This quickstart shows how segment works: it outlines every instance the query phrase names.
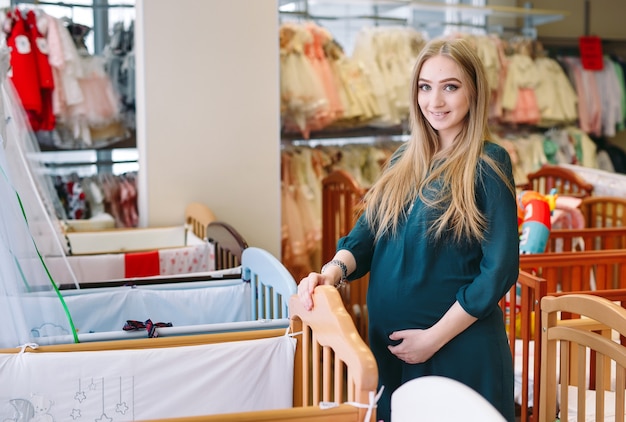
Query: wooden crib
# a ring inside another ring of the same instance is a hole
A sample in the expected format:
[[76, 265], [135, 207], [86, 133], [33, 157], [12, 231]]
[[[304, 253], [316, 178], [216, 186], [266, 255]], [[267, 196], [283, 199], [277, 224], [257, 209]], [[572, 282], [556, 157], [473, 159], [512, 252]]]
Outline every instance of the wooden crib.
[[626, 226], [618, 227], [606, 227], [575, 229], [555, 229], [551, 231], [547, 243], [546, 252], [593, 250], [622, 249], [626, 249]]
[[205, 227], [205, 239], [213, 246], [215, 258], [215, 262], [214, 266], [216, 270], [231, 268], [241, 265], [241, 258], [244, 249], [248, 247], [248, 244], [244, 237], [231, 225], [225, 222], [219, 221], [212, 221]]
[[205, 239], [208, 237], [206, 233], [207, 227], [211, 222], [217, 221], [217, 219], [213, 212], [209, 207], [202, 203], [196, 202], [190, 202], [185, 209], [185, 223], [188, 229], [196, 236], [201, 239]]
[[536, 171], [527, 175], [528, 182], [518, 187], [519, 189], [535, 191], [545, 195], [549, 194], [553, 188], [559, 194], [584, 198], [592, 195], [594, 187], [574, 171], [557, 165], [546, 164]]
[[[517, 399], [523, 420], [533, 420], [533, 397], [539, 397], [539, 382], [532, 382], [539, 379], [539, 364], [540, 350], [538, 346], [540, 341], [540, 320], [534, 317], [540, 314], [539, 304], [542, 297], [561, 291], [589, 291], [597, 289], [616, 289], [624, 284], [623, 261], [621, 249], [626, 248], [626, 227], [600, 227], [579, 229], [554, 229], [550, 233], [545, 254], [525, 255], [520, 256], [521, 268], [528, 271], [521, 271], [517, 286], [512, 288], [507, 298], [516, 297], [517, 302], [512, 305], [513, 311], [504, 306], [505, 313], [516, 316], [507, 319], [512, 351], [516, 365], [516, 374], [520, 390]], [[557, 256], [553, 253], [568, 251], [607, 251], [612, 250], [608, 254], [601, 252], [597, 255], [577, 255], [573, 253]], [[532, 276], [540, 270], [540, 276]], [[511, 334], [517, 332], [517, 336]]]
[[[366, 189], [360, 187], [354, 178], [347, 171], [339, 169], [332, 172], [322, 180], [322, 259], [325, 263], [332, 259], [336, 251], [337, 240], [342, 237], [347, 235], [354, 225], [360, 214], [362, 202]], [[341, 289], [342, 298], [362, 337], [367, 343], [368, 333], [366, 295], [370, 275], [366, 275], [349, 283]]]
[[507, 300], [502, 301], [504, 312], [507, 317], [510, 344], [516, 367], [516, 378], [521, 390], [516, 398], [521, 410], [521, 421], [534, 420], [538, 410], [535, 398], [540, 397], [540, 378], [541, 340], [540, 302], [544, 296], [577, 292], [611, 291], [626, 288], [626, 255], [623, 250], [610, 250], [592, 250], [577, 252], [565, 252], [524, 255], [520, 256], [520, 274], [517, 285], [513, 287], [507, 296]]
[[[542, 318], [541, 390], [538, 420], [542, 422], [551, 422], [558, 418], [563, 422], [574, 419], [580, 421], [624, 421], [625, 409], [626, 374], [626, 346], [615, 339], [626, 337], [626, 310], [621, 306], [606, 298], [585, 294], [569, 294], [559, 297], [546, 297], [541, 300]], [[574, 320], [566, 319], [568, 315], [578, 315], [584, 318]]]
[[[314, 291], [315, 308], [311, 311], [305, 310], [296, 294], [289, 301], [290, 324], [288, 331], [281, 329], [260, 330], [126, 341], [114, 341], [0, 350], [0, 376], [4, 377], [0, 389], [0, 414], [5, 418], [15, 416], [19, 410], [22, 415], [33, 414], [36, 405], [54, 420], [65, 420], [73, 414], [87, 417], [87, 410], [94, 410], [97, 415], [111, 415], [121, 411], [126, 412], [125, 420], [213, 421], [374, 421], [376, 393], [378, 378], [376, 362], [368, 347], [359, 336], [337, 290], [329, 286], [321, 286]], [[216, 354], [225, 347], [234, 350], [223, 359], [233, 363], [232, 369], [218, 375], [216, 382], [202, 383], [204, 373], [219, 369], [222, 365], [199, 362]], [[288, 404], [267, 408], [276, 396], [283, 396], [281, 383], [272, 384], [272, 380], [289, 380], [290, 388], [285, 397]], [[93, 385], [97, 407], [79, 412], [77, 397], [86, 400]], [[255, 353], [257, 344], [266, 348], [268, 342], [277, 342], [283, 346], [279, 353]], [[186, 367], [200, 364], [203, 369], [190, 378], [177, 378], [179, 372], [188, 373]], [[163, 357], [168, 369], [147, 371], [152, 363]], [[224, 388], [237, 392], [220, 400], [210, 400]], [[41, 374], [36, 371], [43, 362], [58, 363]], [[248, 372], [260, 372], [262, 377], [254, 381], [246, 379]], [[236, 369], [245, 361], [252, 361], [252, 369]], [[250, 406], [256, 396], [267, 397], [267, 401]], [[228, 411], [210, 412], [212, 406], [232, 408]], [[112, 353], [119, 365], [105, 365]], [[71, 362], [88, 362], [91, 358], [93, 366], [73, 364]], [[105, 385], [115, 393], [110, 396], [105, 395]], [[267, 357], [273, 360], [267, 366], [263, 363]], [[154, 396], [140, 387], [154, 392]], [[20, 379], [10, 378], [18, 374]], [[122, 397], [123, 383], [126, 389]], [[64, 391], [72, 393], [66, 397]]]
[[546, 296], [547, 289], [546, 280], [521, 270], [516, 284], [512, 287], [509, 292], [500, 302], [505, 321], [514, 366], [516, 403], [519, 407], [520, 421], [533, 421], [533, 398], [539, 396], [539, 384], [532, 381], [540, 379], [539, 367], [535, 366], [535, 362], [539, 362], [539, 350], [534, 347], [540, 328], [540, 320], [533, 315], [540, 315], [540, 298]]

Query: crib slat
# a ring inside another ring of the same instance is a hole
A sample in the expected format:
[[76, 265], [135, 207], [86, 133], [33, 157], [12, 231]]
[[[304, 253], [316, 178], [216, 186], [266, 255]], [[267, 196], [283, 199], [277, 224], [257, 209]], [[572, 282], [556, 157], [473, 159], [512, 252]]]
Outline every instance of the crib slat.
[[343, 367], [344, 369], [342, 378], [338, 380], [342, 387], [342, 391], [345, 391], [347, 399], [354, 402], [358, 401], [357, 396], [357, 392], [355, 386], [355, 375], [351, 372], [349, 367], [344, 363]]
[[267, 286], [261, 282], [260, 284], [260, 288], [263, 293], [263, 298], [261, 302], [263, 306], [262, 312], [260, 316], [263, 319], [267, 319], [272, 317], [273, 311], [272, 304], [274, 300], [272, 291], [271, 287]]
[[[583, 346], [577, 345], [575, 346], [576, 356], [572, 358], [573, 361], [577, 361], [576, 372], [577, 370], [575, 385], [577, 388], [577, 422], [585, 422], [586, 408], [586, 388], [587, 384], [586, 369], [586, 350]], [[562, 408], [568, 402], [562, 402]], [[572, 347], [575, 345], [568, 345], [568, 347]]]
[[266, 311], [264, 318], [267, 318], [267, 315], [271, 315], [280, 314], [281, 310], [279, 306], [280, 302], [279, 295], [270, 288], [268, 288], [268, 291], [271, 298], [270, 303], [268, 309], [264, 310]]
[[332, 380], [333, 388], [333, 401], [337, 402], [341, 402], [342, 392], [342, 386], [340, 381], [342, 377], [343, 372], [342, 361], [335, 355], [333, 360], [334, 364]]
[[624, 406], [625, 399], [626, 379], [625, 372], [625, 368], [618, 364], [616, 367], [616, 371], [615, 390], [616, 394], [615, 407], [616, 422], [624, 422], [625, 404]]
[[595, 403], [596, 415], [596, 420], [600, 421], [604, 421], [604, 414], [605, 392], [606, 385], [605, 382], [605, 364], [606, 358], [603, 354], [599, 354], [596, 358], [596, 399]]
[[335, 401], [335, 397], [331, 396], [332, 390], [332, 381], [331, 377], [332, 371], [332, 350], [328, 347], [323, 347], [322, 350], [322, 396], [324, 401], [330, 402]]
[[319, 403], [321, 400], [320, 394], [321, 388], [321, 376], [320, 376], [322, 369], [320, 365], [321, 360], [320, 351], [321, 348], [317, 339], [313, 334], [312, 339], [313, 350], [311, 362], [312, 368], [312, 401], [308, 404]]
[[302, 349], [302, 356], [300, 363], [302, 366], [301, 370], [302, 378], [302, 382], [298, 384], [302, 386], [301, 406], [310, 405], [310, 397], [312, 394], [310, 387], [312, 384], [310, 372], [312, 363], [315, 359], [312, 355], [314, 349], [312, 343], [310, 328], [309, 326], [303, 324], [302, 329]]
[[[610, 274], [610, 268], [605, 265], [597, 265], [595, 273], [596, 279], [596, 289], [612, 289], [612, 284]], [[581, 290], [586, 290], [584, 289], [578, 289]], [[587, 290], [592, 290], [591, 288]]]
[[[561, 367], [560, 371], [561, 377], [560, 382], [561, 398], [560, 402], [562, 405], [569, 402], [569, 391], [568, 387], [570, 384], [570, 375], [569, 368], [570, 354], [568, 349], [569, 345], [566, 341], [560, 341], [560, 357]], [[561, 413], [560, 418], [562, 422], [569, 422], [569, 416], [567, 410], [565, 413]]]
[[258, 302], [257, 298], [258, 290], [257, 284], [258, 282], [256, 274], [252, 274], [250, 270], [246, 270], [248, 271], [243, 271], [242, 278], [250, 283], [250, 292], [251, 314], [251, 319], [258, 319], [259, 310], [258, 307]]

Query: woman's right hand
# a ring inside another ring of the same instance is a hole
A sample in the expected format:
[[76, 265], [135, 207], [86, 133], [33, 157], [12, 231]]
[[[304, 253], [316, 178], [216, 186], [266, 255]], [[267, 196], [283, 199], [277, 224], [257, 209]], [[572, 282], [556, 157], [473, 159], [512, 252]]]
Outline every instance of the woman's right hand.
[[328, 274], [323, 274], [312, 272], [309, 275], [302, 279], [298, 285], [298, 291], [297, 293], [305, 309], [310, 310], [313, 308], [313, 304], [312, 295], [314, 290], [316, 286], [326, 284], [334, 285], [333, 280]]

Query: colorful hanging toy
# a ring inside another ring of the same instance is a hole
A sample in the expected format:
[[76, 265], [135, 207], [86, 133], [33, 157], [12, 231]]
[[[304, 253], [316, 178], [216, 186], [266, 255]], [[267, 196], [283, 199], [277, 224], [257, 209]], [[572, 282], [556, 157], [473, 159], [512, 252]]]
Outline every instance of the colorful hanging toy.
[[545, 251], [551, 227], [551, 217], [552, 213], [556, 207], [556, 200], [557, 196], [556, 189], [552, 189], [549, 195], [544, 195], [534, 191], [524, 190], [517, 195], [518, 213], [518, 224], [520, 231], [520, 235], [519, 254], [526, 254], [541, 253]]
[[[557, 196], [556, 189], [552, 189], [549, 195], [544, 195], [534, 191], [526, 190], [522, 191], [517, 195], [518, 215], [518, 225], [520, 234], [519, 251], [520, 254], [528, 254], [541, 253], [545, 251], [551, 228], [551, 219], [553, 212], [556, 208], [556, 202]], [[516, 288], [517, 302], [515, 316], [515, 329], [517, 338], [521, 338], [521, 314], [519, 313], [521, 301], [521, 290], [519, 283]], [[510, 301], [507, 294], [507, 298], [506, 323], [508, 328], [510, 314]], [[530, 322], [531, 332], [531, 336], [534, 335], [535, 317], [534, 312], [532, 312]]]

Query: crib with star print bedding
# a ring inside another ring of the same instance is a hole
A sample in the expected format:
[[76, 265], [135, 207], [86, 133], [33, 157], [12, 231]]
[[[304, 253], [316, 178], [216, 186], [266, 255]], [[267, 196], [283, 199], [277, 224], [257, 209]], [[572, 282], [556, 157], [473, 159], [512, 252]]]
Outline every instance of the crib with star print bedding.
[[54, 344], [140, 338], [162, 336], [177, 336], [197, 333], [286, 326], [288, 317], [287, 300], [297, 289], [295, 280], [281, 263], [267, 251], [254, 247], [248, 247], [241, 254], [242, 265], [236, 269], [210, 272], [194, 278], [183, 276], [165, 278], [161, 277], [127, 280], [123, 284], [76, 289], [33, 290], [7, 297], [6, 306], [0, 307], [0, 320], [12, 321], [11, 312], [13, 304], [23, 309], [22, 329], [29, 333], [28, 340], [39, 344]]
[[[520, 274], [517, 284], [501, 302], [506, 321], [515, 369], [515, 384], [516, 402], [519, 406], [522, 421], [533, 420], [538, 410], [534, 406], [536, 397], [540, 397], [540, 364], [541, 320], [535, 316], [540, 315], [540, 302], [543, 297], [550, 295], [559, 295], [577, 292], [608, 295], [626, 288], [626, 254], [621, 249], [607, 249], [561, 252], [550, 252], [520, 256]], [[603, 232], [615, 234], [615, 239], [621, 239], [624, 234], [623, 229], [617, 228]], [[594, 237], [595, 241], [589, 240], [586, 244], [598, 246], [603, 242]], [[612, 245], [611, 236], [607, 234], [605, 241]], [[592, 229], [601, 232], [606, 229]]]
[[375, 420], [375, 407], [378, 376], [376, 363], [370, 350], [360, 337], [335, 288], [321, 285], [314, 293], [315, 308], [310, 311], [304, 309], [297, 295], [291, 296], [289, 303], [289, 328], [256, 330], [125, 341], [113, 341], [36, 347], [27, 345], [20, 348], [0, 350], [0, 415], [2, 420], [33, 420], [38, 417], [50, 420], [87, 420], [236, 421], [304, 421], [371, 422]]

